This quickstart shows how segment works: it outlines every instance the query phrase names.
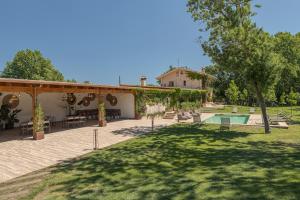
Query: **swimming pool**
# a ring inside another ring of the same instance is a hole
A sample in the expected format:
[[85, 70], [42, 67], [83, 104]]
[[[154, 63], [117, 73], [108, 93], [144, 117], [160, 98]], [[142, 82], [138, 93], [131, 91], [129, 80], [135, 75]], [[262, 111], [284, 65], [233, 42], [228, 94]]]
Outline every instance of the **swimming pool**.
[[215, 115], [205, 120], [205, 123], [217, 124], [221, 124], [221, 118], [230, 118], [230, 123], [233, 124], [247, 124], [247, 123], [249, 119], [250, 115], [241, 115], [225, 114], [215, 114]]

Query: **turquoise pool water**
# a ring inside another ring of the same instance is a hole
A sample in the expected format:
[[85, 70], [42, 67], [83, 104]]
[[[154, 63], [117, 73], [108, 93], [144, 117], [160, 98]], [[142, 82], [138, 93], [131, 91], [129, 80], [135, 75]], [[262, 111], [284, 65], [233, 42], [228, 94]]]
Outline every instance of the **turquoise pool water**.
[[217, 124], [221, 124], [221, 118], [230, 118], [230, 123], [233, 124], [247, 124], [250, 115], [241, 115], [225, 114], [215, 114], [215, 115], [211, 117], [204, 121], [207, 123]]

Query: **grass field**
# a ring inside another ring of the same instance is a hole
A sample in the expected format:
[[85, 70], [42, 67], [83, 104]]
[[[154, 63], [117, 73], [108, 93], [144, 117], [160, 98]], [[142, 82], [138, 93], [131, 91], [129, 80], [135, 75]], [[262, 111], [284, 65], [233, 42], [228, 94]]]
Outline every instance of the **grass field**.
[[98, 199], [104, 200], [111, 199], [190, 199], [260, 199], [300, 199], [300, 130], [298, 125], [292, 125], [288, 130], [274, 129], [272, 133], [267, 135], [263, 134], [263, 128], [235, 127], [230, 131], [221, 133], [215, 125], [195, 126], [179, 124], [167, 128], [161, 129], [150, 135], [130, 140], [103, 150], [99, 150], [60, 166], [55, 167], [49, 175], [34, 176], [34, 179], [41, 179], [29, 193], [25, 199]]

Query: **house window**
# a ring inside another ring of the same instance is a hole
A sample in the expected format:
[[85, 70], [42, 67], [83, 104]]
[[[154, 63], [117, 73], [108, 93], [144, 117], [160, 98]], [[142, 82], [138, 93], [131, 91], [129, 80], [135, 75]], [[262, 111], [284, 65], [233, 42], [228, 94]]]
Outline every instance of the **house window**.
[[186, 86], [186, 80], [184, 80], [183, 83], [184, 86]]
[[173, 81], [169, 81], [169, 85], [167, 86], [171, 87], [174, 87], [174, 82]]

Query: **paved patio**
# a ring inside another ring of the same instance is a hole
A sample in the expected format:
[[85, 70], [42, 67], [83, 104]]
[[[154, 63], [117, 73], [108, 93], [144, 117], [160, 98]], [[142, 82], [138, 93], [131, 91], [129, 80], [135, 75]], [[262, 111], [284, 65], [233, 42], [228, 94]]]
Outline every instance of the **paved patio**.
[[[59, 163], [59, 162], [85, 154], [93, 150], [93, 130], [98, 128], [100, 141], [99, 147], [101, 148], [130, 139], [136, 136], [150, 131], [151, 121], [145, 118], [141, 120], [124, 120], [111, 122], [105, 127], [97, 127], [96, 122], [90, 123], [87, 126], [79, 128], [66, 130], [55, 130], [51, 133], [45, 135], [45, 140], [35, 141], [30, 136], [26, 137], [20, 137], [18, 130], [0, 133], [0, 183], [22, 175], [50, 166]], [[176, 122], [175, 120], [167, 120], [161, 119], [155, 121], [156, 127], [160, 127], [170, 125]]]

